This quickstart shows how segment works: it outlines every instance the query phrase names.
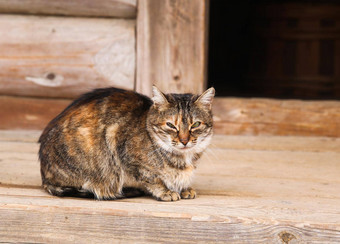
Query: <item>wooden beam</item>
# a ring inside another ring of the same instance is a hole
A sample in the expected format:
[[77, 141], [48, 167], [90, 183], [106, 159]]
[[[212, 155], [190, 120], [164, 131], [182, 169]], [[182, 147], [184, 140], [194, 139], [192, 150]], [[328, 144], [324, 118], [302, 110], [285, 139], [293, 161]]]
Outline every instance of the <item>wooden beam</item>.
[[22, 128], [31, 129], [36, 129], [42, 130], [48, 123], [52, 119], [71, 103], [71, 100], [61, 99], [44, 99], [16, 97], [4, 96], [0, 96], [0, 129], [24, 129]]
[[34, 0], [0, 0], [0, 13], [8, 13], [31, 14], [56, 15], [78, 16], [99, 17], [107, 17], [130, 18], [136, 18], [136, 0], [102, 0], [98, 1], [86, 0], [60, 0], [56, 1]]
[[289, 100], [259, 99], [220, 98], [216, 98], [214, 102], [213, 111], [214, 109], [215, 132], [218, 134], [251, 135], [289, 135], [312, 136], [323, 136], [340, 137], [340, 101], [311, 101]]
[[[215, 134], [242, 135], [278, 135], [313, 136], [321, 136], [340, 137], [340, 102], [334, 101], [310, 101], [288, 100], [258, 99], [220, 98], [215, 98], [213, 109], [214, 115], [214, 126]], [[0, 96], [0, 129], [36, 129], [40, 130], [44, 128], [50, 120], [63, 110], [72, 100], [60, 99], [28, 98], [20, 97]]]
[[0, 94], [7, 95], [18, 95], [48, 97], [72, 98], [94, 88], [112, 86], [120, 87], [133, 90], [135, 77], [135, 20], [103, 19], [91, 18], [43, 17], [31, 16], [0, 15]]
[[[295, 152], [293, 151], [314, 152], [340, 152], [340, 137], [334, 138], [307, 137], [309, 138], [298, 136], [266, 136], [254, 137], [234, 135], [227, 135], [229, 136], [215, 134], [210, 148], [218, 149], [219, 148], [225, 148], [238, 150], [243, 149], [263, 151], [288, 151]], [[19, 142], [23, 143], [32, 142], [36, 143], [42, 131], [40, 130], [0, 130], [0, 140], [8, 144], [11, 142]], [[10, 151], [10, 147], [8, 145], [6, 150]], [[32, 146], [30, 150], [35, 150]], [[291, 141], [295, 141], [292, 145]]]
[[204, 89], [206, 85], [207, 40], [208, 0], [139, 0], [138, 5], [137, 28], [137, 65], [136, 90], [147, 95], [151, 95], [151, 88], [152, 84], [156, 85], [165, 92], [184, 92], [201, 93]]

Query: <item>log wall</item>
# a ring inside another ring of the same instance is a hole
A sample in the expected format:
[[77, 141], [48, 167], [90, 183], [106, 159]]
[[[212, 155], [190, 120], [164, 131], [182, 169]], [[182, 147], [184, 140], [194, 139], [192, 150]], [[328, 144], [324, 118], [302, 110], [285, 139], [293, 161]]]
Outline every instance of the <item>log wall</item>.
[[97, 87], [115, 86], [130, 89], [134, 89], [135, 57], [135, 20], [87, 18], [57, 17], [10, 15], [0, 15], [0, 95], [17, 95], [42, 97], [66, 97], [71, 98]]
[[[216, 98], [213, 105], [215, 134], [238, 135], [285, 135], [308, 136], [319, 136], [340, 137], [340, 102], [330, 101], [324, 102], [291, 100], [293, 101], [265, 99]], [[0, 96], [0, 129], [35, 129], [42, 130], [50, 120], [63, 110], [72, 100], [65, 99], [26, 98], [20, 97]]]
[[285, 136], [289, 135], [310, 136], [321, 136], [340, 137], [340, 101], [312, 101], [290, 100], [258, 99], [221, 98], [214, 103], [215, 127], [215, 132], [221, 134], [246, 135], [280, 135]]
[[[34, 0], [8, 1], [0, 0], [0, 87], [0, 129], [43, 129], [49, 121], [66, 107], [73, 98], [94, 88], [112, 86], [135, 90], [145, 94], [150, 94], [152, 84], [156, 84], [165, 92], [188, 92], [201, 93], [205, 87], [206, 63], [206, 44], [208, 1], [173, 1], [139, 0], [137, 23], [132, 14], [127, 14], [123, 12], [136, 12], [136, 0], [103, 0], [95, 6], [101, 9], [111, 10], [112, 16], [104, 13], [99, 17], [125, 17], [123, 18], [90, 18], [81, 16], [98, 16], [87, 11], [96, 11], [91, 2], [74, 0], [48, 3], [42, 0]], [[340, 102], [313, 102], [260, 99], [247, 99], [217, 98], [214, 105], [215, 123], [215, 133], [221, 134], [327, 136], [336, 137], [340, 136]], [[30, 14], [35, 13], [41, 16], [13, 14], [15, 13]], [[71, 15], [77, 17], [63, 16], [46, 16], [49, 15]], [[113, 9], [122, 14], [118, 16]]]
[[88, 0], [60, 0], [56, 1], [36, 0], [0, 0], [0, 13], [17, 13], [24, 14], [55, 15], [78, 16], [112, 17], [127, 18], [136, 18], [136, 14], [137, 10], [136, 8], [137, 0], [102, 0], [98, 1]]

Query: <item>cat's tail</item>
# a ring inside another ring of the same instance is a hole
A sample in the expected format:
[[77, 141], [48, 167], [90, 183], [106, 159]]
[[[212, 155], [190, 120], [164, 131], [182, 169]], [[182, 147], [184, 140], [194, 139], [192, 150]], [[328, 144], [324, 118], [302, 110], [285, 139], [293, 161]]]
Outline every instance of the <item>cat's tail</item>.
[[60, 197], [74, 197], [91, 198], [95, 198], [93, 193], [88, 191], [86, 191], [72, 187], [65, 187], [57, 186], [49, 184], [43, 184], [43, 188], [49, 193], [52, 195]]

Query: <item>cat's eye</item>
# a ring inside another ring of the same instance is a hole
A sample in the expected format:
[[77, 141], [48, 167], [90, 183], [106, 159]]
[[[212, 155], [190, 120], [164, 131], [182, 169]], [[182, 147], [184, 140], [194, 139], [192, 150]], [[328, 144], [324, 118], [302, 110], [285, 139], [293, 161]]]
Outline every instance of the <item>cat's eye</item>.
[[201, 124], [202, 123], [198, 121], [194, 123], [191, 127], [192, 128], [196, 128], [200, 126]]
[[169, 122], [167, 122], [166, 125], [171, 128], [177, 130], [176, 126]]

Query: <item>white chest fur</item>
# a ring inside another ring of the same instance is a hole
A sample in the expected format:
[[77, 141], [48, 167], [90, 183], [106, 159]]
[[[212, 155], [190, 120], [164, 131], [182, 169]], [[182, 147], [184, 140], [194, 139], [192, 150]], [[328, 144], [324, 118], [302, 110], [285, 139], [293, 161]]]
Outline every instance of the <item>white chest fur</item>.
[[182, 170], [168, 167], [167, 172], [163, 177], [163, 181], [169, 190], [178, 192], [179, 193], [184, 189], [188, 188], [192, 180], [194, 171], [194, 166], [190, 166], [185, 169]]

